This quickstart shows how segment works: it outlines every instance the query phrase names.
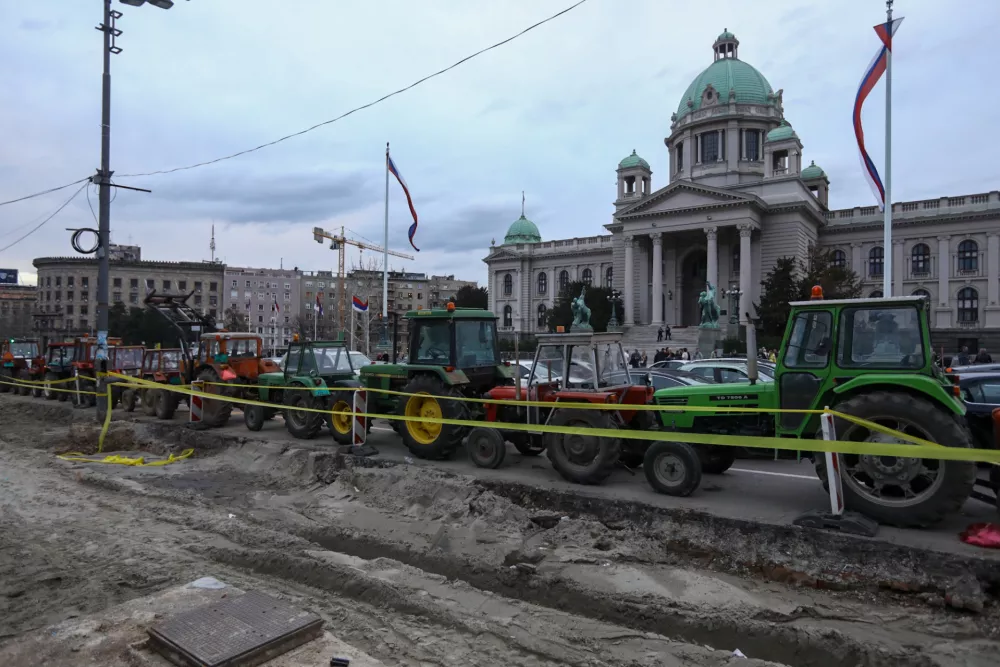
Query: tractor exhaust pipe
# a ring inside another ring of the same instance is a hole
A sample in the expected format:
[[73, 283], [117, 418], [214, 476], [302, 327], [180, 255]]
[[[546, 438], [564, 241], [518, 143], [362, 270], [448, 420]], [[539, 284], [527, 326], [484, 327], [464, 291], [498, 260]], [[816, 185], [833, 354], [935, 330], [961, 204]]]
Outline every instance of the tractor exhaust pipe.
[[750, 385], [755, 385], [758, 379], [758, 361], [757, 357], [758, 353], [755, 326], [748, 312], [746, 315], [746, 337], [748, 376]]

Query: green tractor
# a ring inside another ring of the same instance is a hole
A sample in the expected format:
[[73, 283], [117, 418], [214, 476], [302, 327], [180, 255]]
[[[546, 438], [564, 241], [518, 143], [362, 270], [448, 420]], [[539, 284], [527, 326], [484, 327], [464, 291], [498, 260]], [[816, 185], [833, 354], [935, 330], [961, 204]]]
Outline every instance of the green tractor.
[[[790, 413], [745, 413], [726, 411], [729, 407], [795, 410], [817, 410], [825, 407], [949, 447], [973, 447], [956, 381], [933, 363], [926, 301], [923, 297], [823, 300], [821, 288], [815, 287], [812, 300], [792, 303], [773, 382], [756, 382], [755, 336], [752, 325], [747, 328], [749, 384], [710, 384], [656, 390], [653, 403], [673, 409], [658, 413], [664, 430], [730, 435], [758, 435], [809, 439], [821, 437], [818, 415]], [[846, 508], [864, 514], [884, 524], [911, 527], [927, 527], [959, 509], [970, 495], [976, 478], [976, 464], [968, 462], [866, 455], [839, 454]], [[910, 444], [902, 440], [839, 417], [835, 421], [835, 439], [845, 441]], [[706, 473], [721, 473], [733, 464], [736, 448], [727, 446], [697, 446]], [[826, 484], [825, 456], [812, 455], [820, 479]], [[645, 470], [650, 482], [656, 488], [655, 471]], [[709, 411], [684, 411], [684, 406], [705, 408]]]
[[[265, 421], [279, 412], [283, 413], [286, 428], [296, 438], [311, 439], [319, 433], [324, 423], [329, 425], [336, 443], [350, 445], [353, 440], [353, 420], [352, 415], [331, 413], [351, 411], [353, 407], [353, 389], [361, 387], [352, 368], [349, 352], [343, 341], [301, 341], [296, 339], [290, 343], [280, 372], [260, 373], [257, 378], [257, 399], [275, 406], [266, 408], [258, 405], [244, 405], [244, 421], [251, 431], [260, 431]], [[325, 410], [332, 412], [325, 416], [302, 408]], [[283, 387], [303, 387], [288, 390]]]
[[[513, 369], [499, 361], [495, 316], [487, 310], [457, 308], [451, 303], [444, 309], [410, 311], [406, 313], [409, 335], [406, 363], [374, 364], [360, 369], [360, 380], [367, 388], [405, 392], [414, 396], [399, 396], [373, 391], [368, 394], [369, 411], [382, 414], [393, 414], [413, 418], [476, 419], [482, 417], [483, 405], [459, 400], [443, 400], [435, 397], [480, 398], [492, 387], [512, 383]], [[448, 458], [461, 445], [470, 427], [413, 421], [393, 420], [389, 423], [401, 436], [410, 452], [418, 458], [434, 460]]]

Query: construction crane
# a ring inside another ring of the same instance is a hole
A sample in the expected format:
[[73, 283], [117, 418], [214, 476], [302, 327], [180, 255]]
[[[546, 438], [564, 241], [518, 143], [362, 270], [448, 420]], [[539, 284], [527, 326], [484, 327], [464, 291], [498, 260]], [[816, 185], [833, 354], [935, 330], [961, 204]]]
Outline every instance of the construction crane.
[[[318, 243], [323, 243], [324, 239], [329, 240], [331, 249], [338, 250], [338, 270], [337, 275], [338, 279], [339, 297], [338, 301], [339, 325], [341, 329], [345, 329], [346, 301], [346, 282], [345, 249], [348, 244], [357, 247], [361, 250], [369, 250], [411, 260], [415, 258], [411, 255], [386, 249], [381, 246], [346, 238], [343, 225], [339, 235], [332, 234], [318, 227], [313, 228], [314, 240]], [[387, 266], [382, 268], [387, 271]]]

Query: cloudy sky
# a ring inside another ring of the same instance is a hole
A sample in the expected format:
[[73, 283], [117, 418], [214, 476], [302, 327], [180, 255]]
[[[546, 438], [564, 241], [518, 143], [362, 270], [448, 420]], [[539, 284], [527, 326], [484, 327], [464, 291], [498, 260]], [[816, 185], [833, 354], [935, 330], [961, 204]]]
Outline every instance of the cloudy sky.
[[[141, 244], [145, 259], [207, 260], [211, 224], [215, 224], [218, 255], [231, 265], [332, 269], [336, 256], [311, 238], [312, 227], [347, 228], [350, 236], [382, 242], [385, 142], [410, 186], [421, 221], [415, 262], [392, 261], [392, 267], [485, 279], [484, 254], [519, 214], [524, 189], [528, 213], [546, 239], [602, 234], [611, 214], [617, 162], [634, 148], [653, 165], [654, 189], [666, 184], [669, 119], [688, 83], [712, 61], [711, 42], [726, 27], [740, 38], [740, 58], [759, 68], [775, 89], [784, 89], [785, 115], [803, 140], [806, 156], [828, 171], [833, 208], [874, 204], [860, 170], [849, 116], [856, 86], [878, 43], [871, 26], [885, 17], [879, 0], [674, 2], [669, 0], [589, 0], [572, 12], [408, 92], [313, 132], [242, 157], [174, 174], [127, 179], [123, 175], [178, 167], [230, 154], [321, 122], [391, 92], [552, 14], [575, 0], [459, 0], [347, 2], [343, 0], [179, 0], [171, 11], [120, 5], [123, 53], [113, 57], [112, 165], [120, 183], [153, 189], [152, 195], [120, 190], [111, 209], [113, 242]], [[1000, 92], [995, 83], [996, 35], [1000, 34], [1000, 4], [993, 0], [963, 0], [958, 11], [937, 0], [896, 0], [896, 14], [907, 17], [896, 38], [894, 65], [894, 201], [984, 192], [1000, 188], [1000, 162], [996, 158]], [[99, 164], [101, 72], [101, 0], [0, 1], [0, 202], [88, 176]], [[33, 257], [72, 254], [66, 227], [97, 226], [83, 192], [43, 229], [0, 255], [0, 267], [20, 269], [31, 280]], [[0, 248], [13, 241], [65, 202], [72, 189], [0, 208]], [[882, 165], [884, 91], [879, 87], [866, 107], [866, 134], [873, 160]], [[407, 251], [408, 210], [395, 182], [390, 187], [390, 248]]]

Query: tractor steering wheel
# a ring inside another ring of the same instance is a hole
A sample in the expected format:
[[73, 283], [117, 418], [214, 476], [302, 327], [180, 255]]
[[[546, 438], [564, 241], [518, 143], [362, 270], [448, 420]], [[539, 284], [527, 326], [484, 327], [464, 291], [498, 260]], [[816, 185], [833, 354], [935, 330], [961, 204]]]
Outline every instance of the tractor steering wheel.
[[435, 359], [440, 358], [447, 359], [448, 356], [447, 351], [438, 348], [430, 347], [427, 351], [430, 356]]

